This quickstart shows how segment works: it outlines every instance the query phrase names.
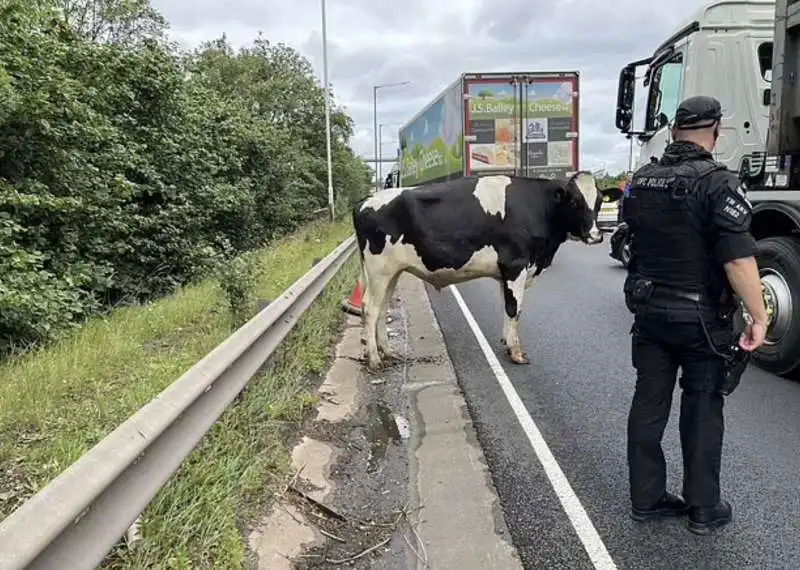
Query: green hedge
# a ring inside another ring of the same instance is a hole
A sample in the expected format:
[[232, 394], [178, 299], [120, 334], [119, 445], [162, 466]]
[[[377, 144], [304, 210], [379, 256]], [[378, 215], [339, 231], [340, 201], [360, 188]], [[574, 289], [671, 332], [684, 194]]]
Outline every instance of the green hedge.
[[[75, 3], [41, 0], [0, 0], [0, 353], [49, 341], [87, 317], [115, 305], [139, 302], [167, 293], [216, 267], [220, 261], [262, 245], [318, 215], [328, 202], [325, 152], [324, 91], [314, 77], [309, 62], [291, 48], [258, 37], [247, 47], [235, 52], [224, 36], [187, 54], [166, 39], [164, 20], [143, 0], [91, 0]], [[354, 123], [337, 107], [332, 114], [335, 191], [340, 211], [369, 191], [370, 170], [348, 147]], [[93, 14], [61, 11], [61, 6], [100, 8]]]

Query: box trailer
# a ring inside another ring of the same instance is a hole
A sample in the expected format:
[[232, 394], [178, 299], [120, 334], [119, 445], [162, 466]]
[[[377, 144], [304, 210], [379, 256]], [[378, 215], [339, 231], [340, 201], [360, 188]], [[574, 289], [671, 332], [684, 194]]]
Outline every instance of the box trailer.
[[399, 182], [401, 186], [414, 186], [472, 175], [503, 174], [552, 177], [577, 171], [579, 166], [579, 71], [562, 71], [558, 72], [492, 73], [464, 73], [437, 96], [399, 130], [400, 153]]

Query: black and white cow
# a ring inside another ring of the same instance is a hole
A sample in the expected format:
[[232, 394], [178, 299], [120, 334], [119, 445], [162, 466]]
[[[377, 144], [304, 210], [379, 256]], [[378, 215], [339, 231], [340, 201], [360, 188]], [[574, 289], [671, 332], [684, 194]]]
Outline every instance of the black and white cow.
[[429, 283], [437, 289], [482, 277], [494, 277], [501, 285], [505, 307], [503, 338], [510, 361], [520, 364], [528, 363], [518, 335], [518, 324], [525, 291], [539, 274], [550, 265], [560, 245], [570, 238], [592, 244], [601, 243], [604, 237], [595, 222], [602, 202], [594, 178], [589, 172], [580, 171], [568, 179], [529, 178], [503, 175], [473, 176], [417, 187], [387, 189], [369, 197], [353, 208], [353, 222], [361, 257], [362, 279], [364, 286], [362, 321], [364, 325], [369, 368], [376, 369], [382, 364], [379, 349], [387, 359], [396, 357], [390, 352], [384, 315], [400, 274], [405, 271]]

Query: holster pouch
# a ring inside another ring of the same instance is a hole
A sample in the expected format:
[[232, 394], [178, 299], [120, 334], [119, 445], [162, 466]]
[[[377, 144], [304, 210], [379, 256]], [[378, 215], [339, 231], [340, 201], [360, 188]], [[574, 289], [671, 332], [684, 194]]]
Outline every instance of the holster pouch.
[[732, 348], [732, 357], [726, 363], [724, 377], [721, 385], [719, 389], [719, 393], [724, 396], [730, 395], [738, 386], [742, 376], [752, 356], [752, 353], [744, 350], [736, 344]]
[[720, 320], [727, 321], [732, 320], [739, 306], [732, 295], [728, 291], [726, 287], [720, 297], [717, 304], [718, 308], [718, 317]]
[[643, 306], [649, 301], [653, 294], [654, 285], [651, 280], [641, 278], [629, 275], [625, 281], [623, 289], [625, 297], [625, 302], [627, 307], [630, 312], [635, 314], [639, 308]]
[[[729, 356], [726, 360], [723, 379], [718, 392], [724, 396], [730, 395], [738, 386], [745, 370], [752, 357], [752, 353], [744, 350], [738, 344], [739, 339], [743, 331], [734, 326], [732, 332], [731, 345], [729, 351]], [[732, 319], [736, 309], [735, 305], [731, 303], [725, 313], [725, 319]]]

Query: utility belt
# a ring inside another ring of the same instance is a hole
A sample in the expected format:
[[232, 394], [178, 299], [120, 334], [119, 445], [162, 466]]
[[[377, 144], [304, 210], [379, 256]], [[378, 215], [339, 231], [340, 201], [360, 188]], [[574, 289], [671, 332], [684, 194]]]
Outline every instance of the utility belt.
[[689, 291], [661, 284], [657, 284], [650, 280], [639, 277], [629, 276], [625, 283], [624, 289], [626, 305], [631, 313], [643, 317], [651, 316], [670, 322], [696, 322], [699, 317], [705, 319], [709, 318], [726, 320], [732, 317], [736, 307], [728, 303], [722, 303], [720, 299], [713, 299], [705, 292]]
[[724, 360], [723, 376], [717, 389], [721, 395], [728, 396], [738, 387], [743, 373], [752, 356], [738, 346], [738, 338], [742, 331], [731, 329], [732, 334], [727, 346], [717, 347], [710, 336], [706, 323], [708, 319], [717, 319], [730, 322], [737, 308], [727, 296], [714, 302], [707, 294], [682, 290], [667, 286], [656, 284], [649, 280], [636, 277], [628, 277], [624, 287], [626, 304], [629, 310], [638, 316], [646, 318], [650, 316], [670, 322], [700, 322], [712, 353]]

